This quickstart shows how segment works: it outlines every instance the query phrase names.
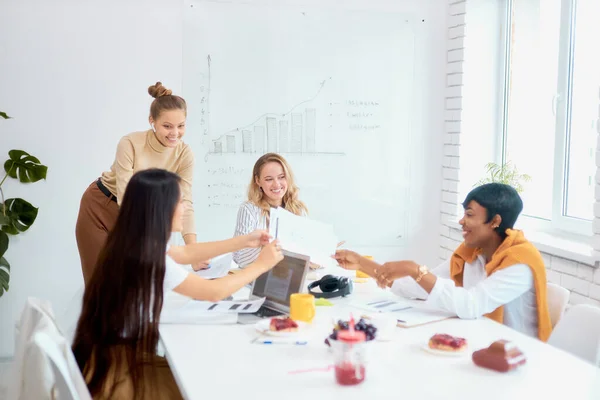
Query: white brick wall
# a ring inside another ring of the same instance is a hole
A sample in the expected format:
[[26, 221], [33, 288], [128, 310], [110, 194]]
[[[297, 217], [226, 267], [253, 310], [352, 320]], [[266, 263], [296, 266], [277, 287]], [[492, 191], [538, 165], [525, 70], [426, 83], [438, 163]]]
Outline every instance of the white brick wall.
[[571, 291], [570, 304], [576, 304], [585, 303], [600, 306], [600, 270], [592, 266], [561, 258], [542, 253], [546, 264], [548, 281], [564, 287]]
[[[440, 244], [439, 256], [442, 261], [449, 258], [454, 250], [463, 240], [457, 221], [462, 212], [460, 193], [461, 166], [465, 164], [464, 155], [461, 163], [461, 128], [463, 124], [463, 109], [465, 49], [465, 40], [468, 32], [466, 20], [467, 0], [448, 0], [449, 5], [447, 46], [448, 52], [446, 74], [445, 105], [445, 130], [443, 148], [444, 157], [442, 171], [443, 180], [441, 197]], [[562, 286], [571, 291], [570, 304], [586, 303], [600, 306], [600, 269], [574, 261], [542, 253], [547, 269], [548, 281]], [[594, 245], [595, 255], [600, 256], [600, 89], [597, 127], [598, 139], [596, 163], [597, 167], [594, 213]]]
[[441, 225], [440, 232], [441, 240], [439, 257], [446, 260], [460, 243], [461, 239], [457, 223], [459, 212], [459, 202], [460, 139], [462, 108], [464, 49], [466, 26], [465, 18], [466, 12], [466, 0], [449, 0], [448, 31], [447, 44], [448, 54], [447, 58], [445, 100], [446, 107], [445, 116], [445, 129], [443, 149], [444, 154], [442, 175], [443, 177], [441, 201]]

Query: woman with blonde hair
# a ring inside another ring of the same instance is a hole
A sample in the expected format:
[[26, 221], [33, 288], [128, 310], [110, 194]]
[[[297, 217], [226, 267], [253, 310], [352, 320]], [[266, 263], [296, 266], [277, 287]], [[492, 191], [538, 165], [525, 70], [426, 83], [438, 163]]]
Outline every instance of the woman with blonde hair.
[[[299, 200], [298, 195], [299, 190], [295, 183], [292, 171], [288, 163], [281, 155], [274, 153], [267, 153], [260, 157], [255, 163], [248, 191], [248, 200], [240, 205], [234, 236], [245, 235], [257, 229], [268, 229], [270, 211], [270, 207], [281, 207], [294, 214], [304, 216], [308, 214], [307, 208], [303, 202]], [[233, 260], [242, 268], [253, 262], [258, 256], [261, 248], [246, 248], [233, 253]]]

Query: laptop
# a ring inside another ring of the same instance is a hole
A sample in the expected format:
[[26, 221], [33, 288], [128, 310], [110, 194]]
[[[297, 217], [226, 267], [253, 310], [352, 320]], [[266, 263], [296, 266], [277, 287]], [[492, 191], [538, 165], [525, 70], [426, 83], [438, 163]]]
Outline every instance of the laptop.
[[238, 323], [243, 324], [255, 323], [264, 318], [271, 318], [276, 316], [289, 314], [290, 308], [290, 298], [291, 294], [303, 292], [306, 276], [309, 269], [309, 262], [310, 258], [307, 256], [283, 250], [284, 258], [274, 268], [258, 277], [252, 285], [250, 299], [265, 298], [264, 302], [260, 309], [254, 313], [242, 313], [238, 314]]

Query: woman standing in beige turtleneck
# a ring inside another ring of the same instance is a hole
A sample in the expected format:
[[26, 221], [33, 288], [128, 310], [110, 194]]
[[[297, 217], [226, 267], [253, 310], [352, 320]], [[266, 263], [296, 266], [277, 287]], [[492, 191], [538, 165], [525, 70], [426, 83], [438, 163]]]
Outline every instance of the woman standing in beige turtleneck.
[[[181, 188], [186, 207], [182, 234], [186, 244], [196, 242], [192, 193], [194, 158], [191, 148], [181, 140], [185, 132], [187, 109], [185, 100], [179, 96], [174, 95], [159, 82], [149, 87], [148, 92], [155, 100], [151, 103], [149, 120], [152, 129], [145, 131], [132, 133], [123, 137], [118, 144], [115, 160], [109, 171], [104, 172], [101, 177], [89, 186], [82, 197], [76, 227], [76, 238], [82, 265], [82, 270], [85, 284], [90, 280], [100, 251], [104, 245], [105, 241], [117, 218], [120, 203], [129, 180], [135, 172], [151, 168], [161, 168], [178, 174], [181, 178]], [[206, 266], [206, 262], [194, 265], [194, 269], [200, 269]], [[144, 223], [144, 221], [131, 221], [132, 224]]]

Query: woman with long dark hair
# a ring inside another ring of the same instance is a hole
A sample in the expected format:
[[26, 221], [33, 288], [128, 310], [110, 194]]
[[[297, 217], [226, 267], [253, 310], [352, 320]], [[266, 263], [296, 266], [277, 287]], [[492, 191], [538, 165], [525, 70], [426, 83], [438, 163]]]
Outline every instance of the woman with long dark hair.
[[[278, 241], [269, 242], [269, 235], [264, 231], [255, 231], [247, 235], [211, 243], [197, 243], [167, 248], [171, 232], [181, 230], [184, 211], [184, 203], [178, 175], [165, 170], [151, 169], [136, 173], [128, 183], [114, 228], [110, 233], [85, 291], [81, 315], [79, 319], [73, 344], [73, 351], [93, 397], [117, 399], [161, 399], [182, 398], [165, 360], [155, 355], [159, 337], [158, 326], [165, 292], [170, 290], [200, 300], [218, 301], [230, 295], [276, 265], [283, 257]], [[183, 269], [179, 264], [190, 264], [243, 248], [264, 246], [256, 261], [239, 273], [214, 280], [206, 280]]]

